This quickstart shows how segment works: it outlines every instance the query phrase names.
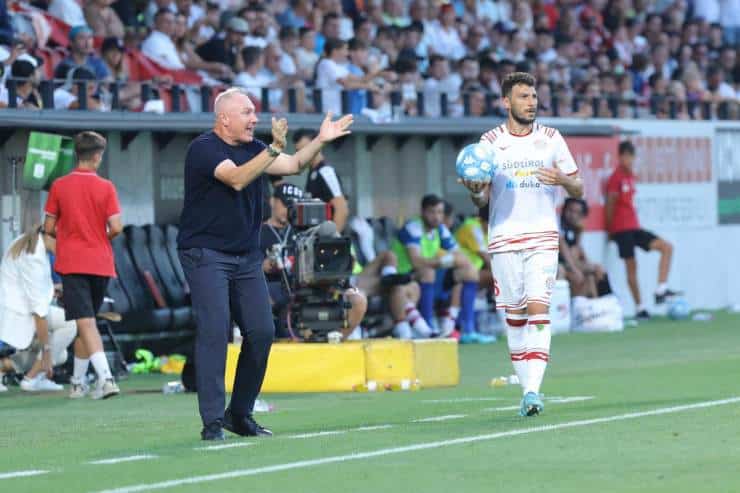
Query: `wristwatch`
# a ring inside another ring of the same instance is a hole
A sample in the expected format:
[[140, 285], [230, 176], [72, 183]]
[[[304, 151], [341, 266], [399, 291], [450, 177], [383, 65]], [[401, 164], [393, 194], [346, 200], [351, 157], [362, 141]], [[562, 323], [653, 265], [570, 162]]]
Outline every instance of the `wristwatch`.
[[267, 147], [268, 155], [273, 158], [279, 156], [281, 153], [281, 151], [275, 148], [273, 144], [271, 144]]

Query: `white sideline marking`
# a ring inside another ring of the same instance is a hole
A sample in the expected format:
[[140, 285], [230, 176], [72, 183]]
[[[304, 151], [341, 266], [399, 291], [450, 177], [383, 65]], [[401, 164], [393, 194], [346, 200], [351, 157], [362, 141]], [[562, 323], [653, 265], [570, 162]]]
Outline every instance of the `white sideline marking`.
[[425, 403], [461, 403], [468, 402], [489, 401], [493, 401], [504, 400], [500, 397], [481, 397], [475, 398], [469, 397], [471, 398], [454, 398], [446, 399], [424, 400], [420, 402]]
[[0, 479], [8, 479], [22, 477], [26, 477], [40, 475], [50, 473], [46, 470], [27, 470], [25, 471], [19, 471], [3, 473], [0, 473]]
[[279, 464], [257, 468], [236, 470], [224, 473], [196, 476], [153, 483], [133, 485], [101, 491], [98, 493], [134, 493], [159, 489], [172, 488], [187, 484], [195, 484], [221, 480], [310, 467], [397, 454], [490, 440], [507, 437], [572, 428], [633, 419], [650, 416], [660, 415], [737, 403], [740, 402], [740, 396], [727, 399], [708, 401], [685, 405], [662, 408], [646, 411], [575, 421], [488, 434], [471, 436], [454, 439], [414, 444], [405, 446], [381, 449], [373, 451]]
[[238, 443], [233, 443], [221, 445], [214, 445], [194, 448], [194, 450], [210, 451], [240, 447], [250, 446], [255, 444], [255, 442], [236, 442]]
[[157, 458], [157, 455], [145, 454], [137, 455], [115, 458], [92, 461], [88, 462], [88, 464], [99, 465], [117, 464], [118, 463], [128, 462], [153, 459]]
[[351, 431], [371, 431], [384, 429], [388, 429], [393, 427], [393, 425], [387, 424], [385, 425], [381, 425], [367, 426], [356, 428]]
[[[545, 402], [552, 404], [561, 404], [574, 402], [578, 402], [590, 400], [596, 398], [593, 396], [582, 396], [564, 397], [559, 396], [555, 397], [544, 397]], [[491, 411], [497, 412], [500, 411], [515, 411], [520, 409], [520, 406], [513, 405], [515, 406], [509, 406], [489, 408], [485, 408], [482, 410], [488, 412]]]
[[432, 417], [416, 419], [411, 421], [413, 423], [419, 423], [436, 422], [456, 419], [460, 419], [468, 416], [464, 414], [454, 414], [452, 415], [447, 415]]
[[346, 433], [349, 430], [335, 430], [331, 431], [326, 431], [306, 433], [287, 436], [286, 438], [293, 439], [299, 439], [319, 437], [323, 436], [338, 435]]

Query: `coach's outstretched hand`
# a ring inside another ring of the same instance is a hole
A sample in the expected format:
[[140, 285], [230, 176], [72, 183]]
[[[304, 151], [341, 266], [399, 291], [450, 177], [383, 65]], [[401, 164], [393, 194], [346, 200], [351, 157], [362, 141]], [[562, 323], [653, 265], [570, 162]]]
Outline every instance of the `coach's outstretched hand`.
[[276, 119], [275, 117], [272, 117], [272, 132], [273, 144], [281, 150], [285, 148], [287, 142], [287, 138], [288, 124], [285, 118]]
[[353, 122], [353, 117], [351, 114], [345, 115], [335, 121], [332, 121], [332, 113], [330, 110], [327, 114], [320, 127], [318, 137], [321, 143], [327, 143], [349, 134], [352, 132], [349, 129]]

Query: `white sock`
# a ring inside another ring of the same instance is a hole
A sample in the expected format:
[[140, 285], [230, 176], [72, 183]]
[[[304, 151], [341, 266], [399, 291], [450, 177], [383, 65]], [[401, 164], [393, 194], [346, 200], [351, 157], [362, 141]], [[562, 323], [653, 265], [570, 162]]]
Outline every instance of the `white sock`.
[[393, 330], [394, 336], [400, 339], [412, 339], [413, 335], [411, 327], [408, 321], [402, 320], [403, 321], [396, 322]]
[[551, 332], [549, 316], [546, 314], [530, 316], [527, 328], [528, 347], [527, 352], [528, 382], [524, 393], [530, 392], [539, 393], [549, 359], [551, 340]]
[[397, 270], [396, 266], [388, 265], [381, 268], [381, 277], [384, 277], [390, 275], [397, 274]]
[[507, 340], [511, 361], [524, 393], [528, 383], [528, 362], [525, 358], [527, 353], [527, 341], [528, 337], [527, 324], [528, 314], [514, 314], [506, 313], [506, 328]]
[[656, 294], [661, 295], [665, 293], [667, 291], [668, 287], [667, 283], [660, 283], [657, 288], [656, 290]]
[[433, 332], [414, 304], [410, 302], [408, 302], [405, 307], [405, 313], [406, 319], [416, 333], [423, 337], [427, 337]]
[[73, 371], [72, 384], [81, 384], [85, 382], [85, 377], [87, 373], [89, 366], [90, 360], [89, 358], [83, 359], [75, 356], [74, 359]]
[[361, 340], [362, 338], [362, 327], [358, 324], [353, 330], [346, 338], [346, 340]]
[[100, 383], [113, 378], [112, 374], [110, 370], [109, 365], [104, 353], [102, 351], [94, 353], [90, 356], [90, 360], [97, 374]]
[[460, 307], [455, 306], [451, 306], [448, 311], [448, 316], [454, 320], [457, 320], [458, 317], [460, 312]]

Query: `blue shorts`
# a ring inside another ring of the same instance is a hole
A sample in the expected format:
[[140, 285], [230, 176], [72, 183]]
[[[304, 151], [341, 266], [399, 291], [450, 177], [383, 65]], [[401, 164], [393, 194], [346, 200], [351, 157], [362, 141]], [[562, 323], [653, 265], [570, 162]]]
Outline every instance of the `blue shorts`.
[[434, 286], [434, 297], [435, 301], [446, 301], [450, 298], [452, 289], [455, 283], [454, 278], [454, 272], [452, 268], [441, 268], [436, 270]]

